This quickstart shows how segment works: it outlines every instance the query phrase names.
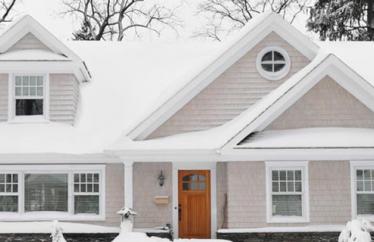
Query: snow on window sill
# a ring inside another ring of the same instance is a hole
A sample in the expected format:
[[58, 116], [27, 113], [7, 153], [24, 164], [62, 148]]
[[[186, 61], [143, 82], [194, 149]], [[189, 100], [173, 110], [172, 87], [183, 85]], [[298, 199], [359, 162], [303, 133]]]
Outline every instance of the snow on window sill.
[[103, 215], [91, 214], [71, 214], [67, 212], [27, 212], [23, 213], [9, 212], [0, 212], [0, 221], [36, 221], [34, 220], [43, 221], [57, 220], [66, 221], [101, 221], [105, 220], [105, 216]]
[[295, 216], [273, 216], [269, 218], [268, 217], [267, 223], [308, 223], [309, 221], [309, 219], [305, 217]]
[[9, 120], [8, 123], [16, 123], [14, 124], [21, 123], [49, 123], [49, 120], [43, 115], [37, 115], [33, 116], [16, 116]]

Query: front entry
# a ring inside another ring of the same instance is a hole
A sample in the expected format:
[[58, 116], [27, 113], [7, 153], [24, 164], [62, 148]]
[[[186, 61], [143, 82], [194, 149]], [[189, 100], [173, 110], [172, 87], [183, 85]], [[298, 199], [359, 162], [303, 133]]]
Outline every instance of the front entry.
[[210, 170], [179, 170], [178, 175], [178, 197], [179, 205], [178, 203], [179, 235], [180, 238], [211, 238], [211, 212], [210, 189]]

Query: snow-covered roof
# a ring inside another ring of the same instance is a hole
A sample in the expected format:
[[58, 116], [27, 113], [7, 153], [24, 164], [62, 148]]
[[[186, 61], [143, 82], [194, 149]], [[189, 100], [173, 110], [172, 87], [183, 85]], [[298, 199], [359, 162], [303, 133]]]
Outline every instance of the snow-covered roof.
[[262, 149], [305, 148], [374, 148], [374, 129], [350, 128], [342, 128], [334, 127], [332, 128], [308, 128], [285, 130], [271, 130], [255, 133], [236, 146], [237, 149], [254, 149], [258, 148]]
[[[274, 91], [270, 96], [262, 100], [237, 118], [219, 127], [209, 130], [178, 135], [141, 142], [134, 142], [126, 137], [126, 133], [183, 89], [194, 78], [225, 52], [236, 40], [226, 43], [216, 43], [196, 41], [178, 42], [103, 42], [83, 41], [79, 42], [67, 41], [65, 45], [85, 61], [92, 75], [92, 81], [88, 83], [81, 83], [80, 96], [80, 101], [77, 118], [74, 126], [60, 123], [16, 123], [6, 122], [0, 123], [0, 154], [41, 153], [60, 153], [73, 154], [100, 153], [106, 150], [145, 151], [186, 150], [208, 150], [214, 152], [225, 144], [231, 137], [248, 124], [248, 117], [254, 117], [262, 112], [264, 108], [276, 99], [282, 93], [333, 54], [338, 57], [366, 80], [374, 84], [374, 69], [371, 65], [374, 54], [374, 44], [367, 42], [333, 42], [317, 43], [322, 47], [313, 61], [279, 88]], [[24, 58], [29, 55], [29, 50], [4, 54], [1, 58]], [[37, 51], [41, 58], [57, 58], [57, 56], [47, 55], [42, 51]], [[243, 30], [235, 39], [242, 39], [249, 27]], [[264, 20], [266, 16], [258, 19], [259, 23]]]
[[39, 49], [26, 49], [22, 50], [18, 50], [6, 52], [2, 54], [0, 54], [0, 61], [70, 61], [68, 60], [70, 59], [65, 56], [48, 51]]
[[72, 154], [99, 153], [118, 139], [124, 131], [138, 122], [154, 103], [162, 102], [193, 76], [195, 72], [199, 71], [220, 48], [220, 44], [204, 43], [192, 41], [188, 42], [125, 42], [77, 42], [69, 41], [64, 43], [81, 57], [86, 63], [92, 73], [92, 81], [88, 83], [81, 83], [80, 94], [80, 101], [77, 118], [74, 126], [61, 123], [22, 123], [0, 122], [0, 153], [65, 153]]

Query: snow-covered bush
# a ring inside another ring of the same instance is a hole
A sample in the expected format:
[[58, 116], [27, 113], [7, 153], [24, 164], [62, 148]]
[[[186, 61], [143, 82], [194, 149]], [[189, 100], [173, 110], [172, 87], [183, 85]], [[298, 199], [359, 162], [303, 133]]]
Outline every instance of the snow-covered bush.
[[124, 207], [116, 213], [121, 216], [121, 229], [121, 233], [124, 232], [132, 232], [133, 226], [133, 220], [137, 213], [131, 208]]
[[339, 236], [338, 242], [372, 242], [371, 238], [370, 231], [373, 231], [373, 227], [369, 221], [364, 219], [356, 219], [347, 223], [345, 228], [342, 231]]
[[63, 231], [61, 227], [62, 226], [59, 226], [58, 222], [56, 219], [53, 223], [52, 233], [51, 234], [52, 242], [66, 242], [66, 241], [63, 235]]

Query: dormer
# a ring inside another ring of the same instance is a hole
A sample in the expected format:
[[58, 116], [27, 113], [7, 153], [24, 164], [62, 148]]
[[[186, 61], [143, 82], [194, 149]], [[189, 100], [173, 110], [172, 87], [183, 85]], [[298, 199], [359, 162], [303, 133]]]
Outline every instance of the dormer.
[[30, 16], [25, 16], [7, 29], [0, 37], [0, 121], [17, 122], [61, 122], [73, 125], [75, 120], [79, 101], [80, 83], [90, 81], [90, 74], [83, 61], [74, 53], [39, 23], [35, 19]]

